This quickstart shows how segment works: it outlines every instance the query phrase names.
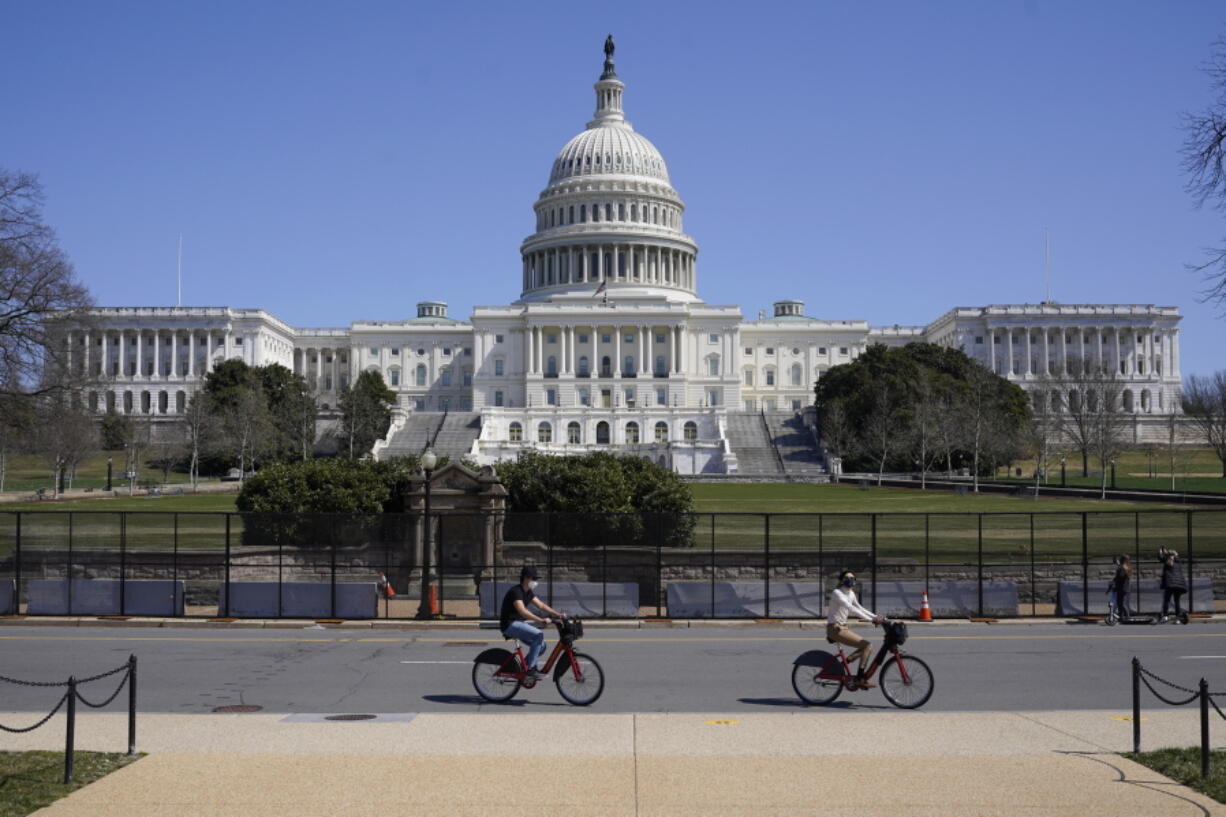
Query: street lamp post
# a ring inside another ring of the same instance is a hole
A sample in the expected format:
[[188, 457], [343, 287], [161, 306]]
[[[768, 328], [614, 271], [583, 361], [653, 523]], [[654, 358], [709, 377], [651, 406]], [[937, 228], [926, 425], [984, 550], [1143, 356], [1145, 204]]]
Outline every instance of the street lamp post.
[[430, 608], [429, 593], [431, 586], [431, 528], [430, 523], [431, 479], [433, 471], [437, 462], [437, 458], [432, 449], [427, 449], [421, 458], [421, 463], [425, 476], [424, 520], [422, 556], [422, 582], [419, 606], [416, 616], [417, 619], [428, 619], [434, 616]]
[[1066, 479], [1066, 457], [1062, 456], [1060, 460], [1061, 468], [1061, 487], [1063, 488], [1067, 486]]
[[1111, 486], [1112, 490], [1116, 490], [1116, 460], [1112, 459], [1110, 462], [1111, 470]]
[[107, 463], [107, 468], [106, 491], [112, 491], [112, 457], [108, 456], [106, 461]]

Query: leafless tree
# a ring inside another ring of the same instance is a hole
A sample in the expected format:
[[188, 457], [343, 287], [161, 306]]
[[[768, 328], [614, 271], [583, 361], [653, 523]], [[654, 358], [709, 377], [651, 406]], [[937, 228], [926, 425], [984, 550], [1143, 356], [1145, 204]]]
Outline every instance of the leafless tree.
[[194, 491], [198, 487], [200, 459], [214, 444], [217, 438], [217, 418], [211, 410], [207, 393], [198, 390], [190, 399], [183, 415], [184, 436], [189, 468], [189, 479]]
[[[64, 388], [67, 382], [61, 374], [69, 371], [70, 351], [64, 335], [64, 328], [88, 323], [88, 310], [92, 303], [87, 290], [76, 278], [71, 265], [58, 246], [54, 231], [42, 222], [43, 192], [35, 176], [0, 169], [0, 387], [17, 394], [47, 394]], [[79, 367], [82, 361], [77, 360], [72, 363]]]
[[935, 441], [940, 457], [945, 461], [946, 477], [953, 477], [953, 456], [959, 445], [962, 434], [962, 413], [959, 408], [960, 404], [952, 391], [944, 390], [937, 395], [937, 423], [935, 427]]
[[1184, 439], [1186, 427], [1188, 420], [1172, 411], [1166, 415], [1166, 422], [1167, 440], [1165, 446], [1165, 450], [1170, 476], [1170, 487], [1173, 493], [1176, 489], [1176, 483], [1177, 475], [1186, 468], [1188, 457], [1188, 449]]
[[54, 494], [58, 496], [66, 486], [71, 490], [76, 468], [80, 462], [97, 452], [99, 447], [97, 427], [92, 417], [72, 401], [66, 393], [42, 396], [38, 410], [38, 419], [34, 430], [37, 449], [51, 469]]
[[[1220, 38], [1213, 44], [1210, 58], [1204, 68], [1209, 77], [1213, 99], [1203, 112], [1183, 115], [1185, 138], [1182, 151], [1184, 171], [1187, 177], [1186, 188], [1200, 206], [1208, 205], [1220, 211], [1226, 211], [1226, 38]], [[1207, 258], [1201, 263], [1188, 265], [1190, 269], [1204, 275], [1206, 287], [1202, 294], [1203, 301], [1226, 307], [1226, 248], [1218, 247], [1206, 249]]]
[[1054, 458], [1059, 454], [1058, 447], [1061, 434], [1060, 407], [1059, 392], [1040, 386], [1029, 393], [1031, 400], [1031, 415], [1024, 428], [1024, 442], [1035, 464], [1034, 471], [1035, 487], [1038, 488], [1043, 475], [1047, 474]]
[[850, 456], [854, 453], [855, 435], [845, 409], [841, 400], [833, 400], [822, 406], [819, 415], [819, 429], [821, 441], [830, 454], [843, 458]]
[[933, 382], [933, 378], [928, 369], [921, 369], [918, 378], [910, 428], [910, 440], [920, 473], [921, 489], [926, 489], [926, 474], [938, 449], [940, 438], [941, 414], [940, 396]]
[[1062, 435], [1082, 454], [1084, 476], [1088, 475], [1088, 461], [1090, 456], [1096, 456], [1102, 467], [1100, 484], [1101, 496], [1105, 499], [1108, 467], [1128, 446], [1132, 417], [1125, 409], [1123, 383], [1113, 369], [1100, 367], [1091, 362], [1070, 358], [1068, 373], [1058, 380], [1067, 399], [1060, 414]]
[[977, 362], [968, 368], [966, 375], [966, 389], [963, 399], [957, 407], [961, 430], [961, 445], [971, 454], [973, 486], [975, 492], [979, 491], [979, 474], [981, 461], [993, 447], [993, 438], [999, 432], [1002, 418], [1002, 413], [998, 398], [999, 377]]
[[884, 466], [891, 456], [904, 446], [908, 428], [907, 418], [889, 385], [883, 382], [875, 385], [868, 413], [864, 421], [859, 442], [862, 450], [877, 463], [877, 484], [882, 485]]
[[1182, 405], [1184, 414], [1221, 461], [1223, 470], [1223, 478], [1226, 478], [1226, 371], [1218, 371], [1210, 376], [1191, 375], [1186, 381], [1182, 395]]
[[268, 448], [273, 429], [264, 393], [257, 383], [248, 384], [237, 393], [232, 403], [219, 413], [218, 424], [225, 450], [239, 461], [240, 482]]

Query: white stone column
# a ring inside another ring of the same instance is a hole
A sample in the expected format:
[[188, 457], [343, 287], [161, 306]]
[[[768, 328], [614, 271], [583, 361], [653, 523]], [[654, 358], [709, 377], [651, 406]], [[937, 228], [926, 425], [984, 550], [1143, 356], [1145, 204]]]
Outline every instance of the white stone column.
[[84, 367], [84, 371], [87, 377], [92, 376], [90, 368], [91, 362], [91, 345], [92, 341], [91, 334], [87, 331], [83, 332], [84, 343], [84, 347], [82, 355], [82, 363]]
[[619, 326], [614, 326], [614, 341], [615, 345], [614, 368], [613, 372], [615, 380], [621, 378], [622, 374], [622, 335], [623, 327]]
[[1023, 373], [1023, 377], [1030, 378], [1033, 366], [1032, 351], [1032, 330], [1028, 325], [1025, 329], [1025, 341], [1024, 348], [1025, 360]]
[[1006, 366], [1007, 367], [1005, 377], [1010, 379], [1014, 373], [1013, 330], [1013, 326], [1006, 327], [1006, 339], [1007, 341], [1006, 346], [1007, 361]]
[[669, 364], [671, 372], [675, 374], [679, 372], [678, 361], [678, 331], [676, 326], [669, 328], [670, 357]]
[[199, 342], [196, 330], [188, 330], [186, 338], [187, 362], [187, 378], [196, 378], [196, 360]]
[[646, 376], [651, 372], [650, 362], [652, 346], [652, 330], [650, 326], [645, 326], [640, 329], [641, 340], [640, 353], [640, 373]]
[[1171, 346], [1170, 359], [1170, 376], [1174, 382], [1179, 382], [1181, 377], [1180, 362], [1179, 333], [1179, 328], [1174, 328], [1170, 330], [1170, 340]]
[[1060, 359], [1059, 374], [1063, 376], [1068, 374], [1068, 339], [1067, 337], [1068, 327], [1060, 327]]
[[136, 332], [136, 346], [137, 350], [136, 359], [136, 371], [138, 376], [144, 378], [143, 352], [144, 342], [145, 339], [143, 330], [138, 329]]
[[159, 379], [162, 379], [161, 356], [160, 352], [161, 344], [161, 335], [160, 330], [155, 330], [154, 335], [154, 352], [153, 356], [154, 376]]
[[123, 330], [118, 330], [117, 334], [118, 350], [118, 369], [120, 377], [127, 377], [126, 360], [126, 348], [125, 335]]
[[1120, 331], [1119, 327], [1115, 327], [1114, 336], [1114, 373], [1117, 377], [1121, 372], [1121, 356]]

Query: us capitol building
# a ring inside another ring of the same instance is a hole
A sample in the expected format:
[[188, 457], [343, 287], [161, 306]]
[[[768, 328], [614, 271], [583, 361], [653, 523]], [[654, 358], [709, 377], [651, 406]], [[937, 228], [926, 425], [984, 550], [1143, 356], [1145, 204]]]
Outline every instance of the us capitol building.
[[1134, 436], [1158, 439], [1164, 415], [1179, 409], [1179, 309], [1154, 305], [1056, 304], [955, 307], [924, 326], [870, 327], [866, 321], [809, 318], [801, 300], [777, 300], [770, 315], [747, 321], [738, 306], [710, 305], [698, 296], [697, 242], [684, 231], [684, 208], [660, 152], [626, 120], [611, 38], [596, 89], [595, 117], [558, 152], [534, 208], [535, 231], [521, 245], [520, 297], [508, 305], [476, 306], [468, 322], [451, 318], [443, 302], [422, 301], [412, 319], [353, 323], [346, 328], [296, 328], [259, 309], [219, 307], [98, 307], [92, 327], [71, 333], [68, 347], [100, 384], [87, 395], [88, 407], [173, 420], [217, 362], [237, 357], [252, 365], [281, 364], [306, 377], [321, 402], [319, 427], [324, 444], [335, 425], [339, 393], [363, 370], [378, 370], [397, 397], [390, 435], [375, 445], [376, 457], [434, 448], [489, 464], [528, 448], [558, 453], [606, 449], [648, 457], [681, 473], [821, 472], [815, 448], [796, 415], [812, 403], [814, 383], [831, 367], [852, 361], [874, 342], [894, 346], [920, 341], [958, 348], [1024, 388], [1035, 387], [1073, 358], [1102, 362], [1124, 378], [1125, 409], [1135, 415]]

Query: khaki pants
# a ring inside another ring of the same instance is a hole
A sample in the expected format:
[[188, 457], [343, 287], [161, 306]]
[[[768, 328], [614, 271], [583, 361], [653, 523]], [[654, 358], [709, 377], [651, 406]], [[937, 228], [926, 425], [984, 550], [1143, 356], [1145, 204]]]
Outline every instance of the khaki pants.
[[863, 672], [873, 651], [872, 643], [867, 639], [854, 633], [848, 627], [834, 624], [827, 624], [827, 638], [838, 643], [856, 648], [848, 657], [850, 662], [859, 659], [859, 671]]

